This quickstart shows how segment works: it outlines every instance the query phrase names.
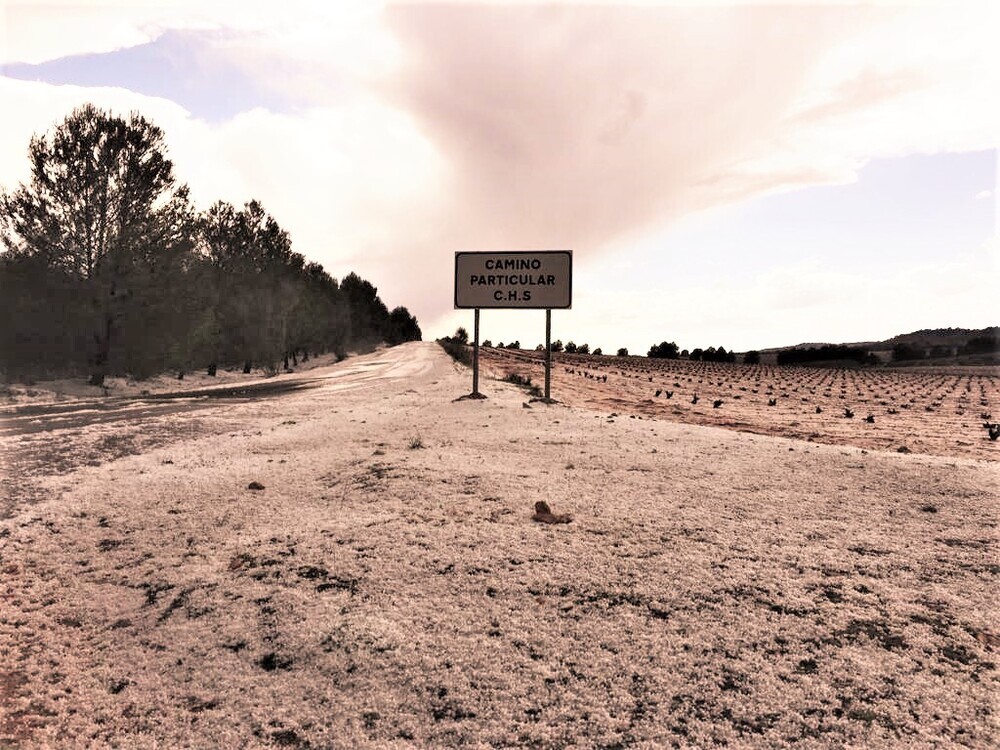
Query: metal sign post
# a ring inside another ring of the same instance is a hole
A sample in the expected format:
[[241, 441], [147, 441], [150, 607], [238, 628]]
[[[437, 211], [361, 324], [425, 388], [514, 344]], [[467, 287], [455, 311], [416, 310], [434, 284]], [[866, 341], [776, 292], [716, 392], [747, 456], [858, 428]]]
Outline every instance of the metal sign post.
[[473, 379], [472, 396], [476, 397], [480, 396], [479, 389], [479, 328], [480, 312], [479, 308], [475, 308], [474, 313], [474, 333], [473, 356]]
[[551, 401], [550, 389], [551, 381], [551, 309], [546, 309], [545, 342], [545, 373], [544, 396], [546, 402]]

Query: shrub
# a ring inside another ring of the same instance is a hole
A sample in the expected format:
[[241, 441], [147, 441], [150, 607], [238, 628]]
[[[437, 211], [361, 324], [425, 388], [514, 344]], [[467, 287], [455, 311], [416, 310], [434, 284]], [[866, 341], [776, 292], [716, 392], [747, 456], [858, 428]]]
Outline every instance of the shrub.
[[540, 398], [543, 394], [542, 390], [535, 384], [533, 384], [529, 376], [523, 376], [515, 372], [507, 374], [501, 381], [511, 383], [527, 390], [530, 395]]
[[623, 357], [625, 357], [629, 356], [629, 352], [627, 348], [623, 347], [617, 350], [617, 352], [616, 356]]
[[735, 353], [729, 352], [723, 347], [716, 349], [713, 347], [709, 347], [709, 349], [705, 351], [702, 357], [703, 361], [726, 362], [735, 362], [736, 358]]
[[820, 347], [813, 347], [802, 349], [793, 349], [780, 352], [777, 357], [777, 363], [781, 365], [798, 364], [810, 362], [836, 361], [851, 360], [862, 364], [870, 362], [869, 352], [863, 348], [840, 345], [825, 345]]
[[926, 356], [926, 351], [922, 348], [903, 343], [899, 343], [894, 346], [892, 355], [893, 361], [916, 360], [924, 359]]
[[967, 354], [984, 354], [1000, 352], [1000, 339], [995, 335], [985, 335], [972, 338], [962, 347], [962, 353]]
[[448, 354], [456, 361], [467, 366], [472, 366], [472, 357], [468, 345], [452, 337], [444, 337], [436, 341], [444, 350]]
[[647, 354], [648, 358], [675, 359], [679, 359], [679, 351], [677, 343], [664, 341], [659, 344], [651, 346]]

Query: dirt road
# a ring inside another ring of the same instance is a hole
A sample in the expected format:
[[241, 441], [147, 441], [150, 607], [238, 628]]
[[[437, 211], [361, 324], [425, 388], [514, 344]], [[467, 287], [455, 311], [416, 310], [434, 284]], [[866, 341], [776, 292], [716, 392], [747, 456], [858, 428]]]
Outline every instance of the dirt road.
[[18, 502], [27, 502], [40, 496], [34, 484], [37, 477], [69, 472], [81, 466], [95, 466], [129, 455], [145, 452], [152, 448], [208, 434], [222, 434], [238, 427], [247, 419], [278, 407], [281, 396], [305, 389], [328, 393], [375, 386], [386, 381], [396, 381], [421, 375], [433, 367], [434, 351], [424, 347], [407, 351], [390, 349], [297, 375], [287, 375], [242, 383], [147, 394], [137, 397], [95, 397], [48, 403], [8, 406], [0, 410], [0, 453], [6, 479], [0, 487], [0, 518], [9, 517]]

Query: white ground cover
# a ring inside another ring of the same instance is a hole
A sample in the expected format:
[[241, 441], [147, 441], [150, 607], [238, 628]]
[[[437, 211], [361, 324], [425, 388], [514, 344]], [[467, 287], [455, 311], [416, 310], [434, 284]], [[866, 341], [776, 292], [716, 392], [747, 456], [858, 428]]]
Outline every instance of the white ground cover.
[[[0, 417], [4, 407], [29, 404], [63, 403], [102, 397], [129, 397], [140, 398], [144, 395], [263, 382], [271, 379], [262, 368], [257, 368], [247, 375], [243, 374], [242, 368], [218, 369], [216, 376], [208, 376], [204, 370], [185, 373], [184, 379], [177, 379], [176, 374], [162, 374], [143, 380], [120, 376], [108, 376], [102, 386], [89, 385], [86, 378], [67, 378], [30, 383], [16, 383], [0, 384]], [[314, 369], [327, 367], [336, 361], [335, 354], [324, 354], [295, 364], [291, 371], [297, 373], [309, 373]]]
[[[669, 421], [720, 427], [836, 445], [846, 445], [881, 450], [1000, 460], [1000, 442], [991, 441], [983, 424], [1000, 419], [1000, 367], [959, 365], [919, 368], [853, 368], [753, 365], [633, 357], [587, 356], [561, 353], [553, 356], [552, 383], [561, 400], [602, 410], [611, 410]], [[501, 378], [511, 373], [542, 383], [544, 375], [542, 352], [483, 348], [480, 356], [486, 370]]]
[[[513, 386], [484, 380], [485, 401], [452, 400], [469, 390], [469, 377], [432, 344], [412, 344], [314, 371], [331, 376], [327, 385], [254, 403], [227, 403], [148, 424], [89, 427], [43, 439], [72, 453], [61, 469], [9, 478], [27, 488], [13, 514], [0, 522], [0, 747], [712, 747], [992, 747], [998, 731], [997, 462], [987, 460], [869, 451], [538, 403]], [[43, 438], [6, 436], [0, 446], [21, 468]], [[530, 521], [537, 499], [575, 520], [552, 527]], [[110, 438], [138, 450], [95, 454]], [[160, 437], [143, 444], [144, 429]]]

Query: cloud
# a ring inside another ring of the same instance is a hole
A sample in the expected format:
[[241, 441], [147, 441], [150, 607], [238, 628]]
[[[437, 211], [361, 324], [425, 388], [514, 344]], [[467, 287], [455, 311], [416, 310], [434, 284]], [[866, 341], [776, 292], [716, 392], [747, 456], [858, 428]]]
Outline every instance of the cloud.
[[980, 52], [993, 48], [981, 31], [981, 18], [958, 9], [905, 11], [898, 8], [762, 7], [712, 9], [573, 7], [401, 7], [390, 8], [387, 22], [400, 41], [404, 65], [390, 92], [394, 104], [411, 111], [450, 166], [453, 177], [452, 208], [434, 247], [423, 250], [442, 259], [449, 250], [530, 247], [573, 248], [583, 260], [695, 210], [806, 185], [852, 182], [865, 161], [872, 156], [994, 147], [1000, 111], [988, 87], [997, 74], [970, 79], [968, 71], [985, 72]]
[[4, 7], [3, 45], [0, 49], [0, 63], [38, 63], [74, 55], [107, 53], [151, 42], [167, 30], [226, 30], [238, 32], [265, 32], [286, 27], [291, 20], [295, 26], [314, 29], [325, 22], [340, 21], [329, 30], [331, 38], [336, 41], [350, 20], [377, 12], [379, 6], [359, 0], [343, 0], [337, 3], [298, 1], [295, 8], [265, 0], [172, 0], [167, 3], [157, 0], [58, 0], [42, 3], [25, 0], [9, 0]]
[[30, 165], [27, 158], [28, 143], [32, 135], [46, 132], [64, 119], [75, 108], [89, 102], [122, 114], [138, 111], [163, 129], [168, 138], [188, 128], [189, 117], [184, 109], [170, 101], [143, 96], [123, 89], [108, 87], [87, 88], [70, 86], [53, 86], [48, 84], [15, 80], [0, 76], [0, 101], [4, 114], [0, 119], [0, 186], [10, 188], [30, 177]]
[[[106, 53], [68, 56], [36, 64], [8, 64], [2, 67], [4, 75], [11, 78], [90, 87], [115, 87], [146, 95], [170, 100], [182, 106], [195, 117], [212, 121], [223, 121], [243, 112], [259, 107], [274, 111], [284, 111], [293, 108], [297, 101], [286, 92], [258, 81], [252, 70], [241, 64], [238, 45], [245, 44], [244, 38], [217, 31], [179, 31], [169, 30], [157, 37], [154, 41]], [[288, 70], [281, 62], [258, 55], [257, 65]]]
[[[122, 111], [139, 109], [164, 128], [177, 169], [201, 206], [219, 198], [238, 203], [257, 197], [291, 233], [297, 249], [338, 275], [354, 269], [378, 285], [386, 303], [410, 306], [429, 335], [449, 333], [453, 251], [507, 248], [572, 248], [579, 269], [694, 212], [804, 185], [851, 182], [870, 157], [996, 148], [1000, 126], [1000, 61], [991, 33], [998, 19], [996, 5], [913, 8], [859, 6], [619, 7], [608, 5], [396, 5], [179, 0], [170, 4], [143, 0], [123, 6], [108, 2], [75, 3], [45, 14], [31, 2], [10, 5], [5, 62], [39, 63], [76, 54], [113, 53], [198, 38], [212, 76], [229, 69], [255, 94], [215, 121], [205, 122], [198, 105], [169, 90], [135, 87], [154, 97], [111, 87], [58, 86], [0, 79], [0, 184], [26, 178], [25, 148], [31, 133], [48, 129], [85, 100]], [[582, 304], [594, 305], [594, 326], [630, 313], [608, 296], [583, 297], [571, 316], [583, 320]], [[688, 315], [671, 301], [652, 294], [644, 300], [646, 318], [680, 315], [697, 327], [715, 314]], [[698, 311], [698, 295], [679, 295]]]
[[462, 206], [455, 229], [460, 241], [503, 246], [569, 246], [591, 253], [622, 232], [666, 220], [707, 200], [707, 194], [689, 188], [712, 179], [748, 154], [793, 103], [808, 59], [842, 32], [848, 18], [842, 14], [807, 11], [714, 10], [695, 13], [651, 8], [402, 7], [389, 10], [389, 23], [402, 42], [405, 66], [391, 94], [399, 105], [414, 112], [431, 137], [454, 164]]
[[[11, 116], [0, 119], [0, 184], [8, 188], [28, 179], [27, 145], [32, 134], [44, 132], [58, 124], [76, 107], [88, 102], [123, 115], [138, 110], [164, 130], [167, 147], [178, 179], [189, 184], [193, 201], [202, 210], [218, 199], [240, 205], [255, 197], [291, 233], [295, 250], [323, 263], [335, 277], [354, 269], [374, 281], [394, 275], [403, 281], [415, 276], [423, 261], [407, 254], [400, 237], [420, 238], [432, 217], [442, 169], [438, 155], [405, 113], [390, 109], [375, 97], [354, 97], [338, 105], [313, 109], [295, 116], [255, 109], [221, 123], [208, 123], [194, 118], [175, 103], [119, 89], [45, 85], [0, 78], [0, 100], [6, 103]], [[403, 296], [391, 296], [386, 303], [404, 304]]]
[[[883, 339], [907, 331], [945, 326], [983, 327], [997, 323], [982, 280], [995, 272], [985, 254], [960, 255], [939, 263], [926, 263], [902, 270], [878, 274], [811, 262], [761, 272], [742, 279], [722, 277], [691, 285], [638, 292], [604, 288], [597, 285], [575, 287], [573, 310], [553, 312], [553, 338], [586, 342], [611, 354], [622, 346], [643, 355], [651, 345], [665, 339], [676, 341], [681, 348], [720, 346], [740, 351], [801, 343], [841, 343]], [[544, 317], [538, 313], [484, 311], [481, 335], [495, 342], [517, 340], [530, 347], [544, 340]], [[470, 310], [447, 316], [442, 326], [448, 334], [459, 325], [470, 326]], [[608, 324], [609, 311], [613, 311], [613, 324]]]

